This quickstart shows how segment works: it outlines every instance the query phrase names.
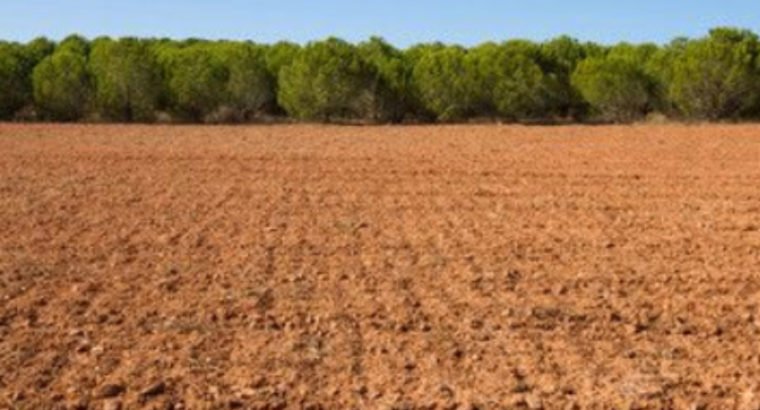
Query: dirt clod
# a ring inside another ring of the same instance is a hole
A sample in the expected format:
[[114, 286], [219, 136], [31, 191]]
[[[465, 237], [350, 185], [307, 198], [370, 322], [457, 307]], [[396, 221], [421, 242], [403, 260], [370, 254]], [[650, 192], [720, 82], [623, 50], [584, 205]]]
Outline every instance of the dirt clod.
[[99, 390], [96, 397], [103, 398], [112, 398], [123, 394], [126, 390], [125, 386], [121, 384], [104, 384]]
[[166, 385], [164, 381], [160, 381], [152, 384], [147, 387], [140, 392], [141, 398], [146, 399], [163, 394], [166, 390]]
[[122, 410], [123, 407], [121, 401], [115, 400], [109, 400], [105, 402], [104, 403], [102, 409], [105, 410]]

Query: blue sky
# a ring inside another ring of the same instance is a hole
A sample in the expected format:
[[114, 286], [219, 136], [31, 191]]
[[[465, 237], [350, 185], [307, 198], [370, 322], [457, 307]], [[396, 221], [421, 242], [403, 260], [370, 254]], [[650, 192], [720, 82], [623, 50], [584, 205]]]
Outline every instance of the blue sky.
[[126, 35], [184, 38], [189, 37], [241, 39], [270, 42], [284, 39], [303, 42], [335, 35], [351, 41], [360, 41], [371, 35], [379, 35], [402, 48], [417, 42], [438, 40], [469, 45], [484, 41], [511, 38], [547, 39], [560, 34], [568, 34], [580, 39], [609, 43], [623, 40], [665, 42], [676, 36], [701, 36], [711, 27], [722, 25], [740, 26], [760, 33], [760, 0], [643, 0], [633, 1], [589, 0], [567, 1], [531, 0], [516, 1], [478, 0], [450, 1], [416, 0], [273, 0], [269, 1], [241, 0], [0, 0], [0, 39], [23, 41], [42, 35], [57, 39], [74, 32], [90, 37], [101, 35], [121, 36]]

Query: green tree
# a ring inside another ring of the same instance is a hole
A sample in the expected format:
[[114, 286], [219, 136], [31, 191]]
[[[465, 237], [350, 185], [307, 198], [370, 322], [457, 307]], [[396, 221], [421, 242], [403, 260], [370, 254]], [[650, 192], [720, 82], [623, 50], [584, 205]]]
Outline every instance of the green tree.
[[753, 110], [758, 102], [758, 37], [750, 31], [727, 28], [719, 28], [711, 31], [708, 37], [698, 40], [688, 42], [673, 63], [672, 81], [670, 85], [670, 97], [676, 105], [685, 115], [696, 118], [715, 120], [723, 118], [739, 117]]
[[331, 38], [324, 41], [310, 43], [298, 53], [292, 63], [281, 70], [278, 97], [279, 104], [293, 117], [303, 119], [322, 119], [328, 121], [335, 118], [364, 118], [371, 102], [370, 83], [374, 75], [370, 65], [363, 60], [354, 46], [336, 38]]
[[587, 104], [580, 93], [572, 84], [571, 78], [579, 63], [591, 55], [600, 55], [604, 52], [597, 46], [589, 43], [583, 44], [569, 36], [562, 36], [541, 44], [540, 50], [540, 64], [546, 77], [546, 88], [548, 103], [546, 115], [550, 117], [580, 119], [585, 115], [588, 109]]
[[434, 43], [425, 43], [414, 45], [403, 51], [403, 58], [408, 82], [405, 97], [407, 101], [407, 109], [406, 116], [413, 119], [429, 122], [436, 121], [437, 115], [430, 110], [423, 101], [420, 88], [417, 86], [413, 71], [423, 57], [435, 51], [444, 49], [447, 46], [440, 42]]
[[266, 47], [264, 59], [267, 69], [272, 77], [277, 78], [282, 68], [291, 64], [301, 48], [298, 44], [289, 42], [282, 41]]
[[449, 121], [462, 119], [471, 114], [473, 99], [471, 81], [468, 77], [468, 71], [465, 57], [467, 53], [465, 49], [457, 46], [433, 47], [419, 50], [419, 57], [413, 57], [416, 61], [412, 73], [413, 85], [420, 103], [440, 121]]
[[358, 46], [361, 57], [372, 66], [374, 74], [370, 87], [371, 102], [369, 115], [373, 120], [383, 122], [387, 121], [394, 122], [401, 122], [410, 110], [410, 92], [411, 72], [402, 52], [395, 48], [379, 37], [372, 37], [369, 41], [362, 43]]
[[125, 38], [117, 41], [106, 38], [102, 38], [93, 42], [89, 61], [89, 65], [95, 85], [95, 109], [103, 119], [119, 121], [153, 121], [161, 92], [161, 72], [149, 43], [133, 38]]
[[90, 51], [90, 42], [85, 38], [79, 35], [70, 35], [63, 40], [55, 47], [55, 51], [59, 51], [65, 49], [76, 53], [82, 55], [87, 56]]
[[168, 87], [172, 110], [183, 118], [193, 121], [203, 121], [210, 120], [210, 116], [224, 105], [227, 94], [227, 84], [229, 77], [229, 71], [225, 65], [221, 53], [215, 52], [214, 45], [201, 42], [197, 42], [189, 46], [171, 50], [169, 57], [165, 59], [168, 65], [166, 70], [168, 81]]
[[77, 48], [69, 48], [63, 47], [50, 56], [46, 57], [35, 69], [33, 73], [33, 85], [35, 106], [39, 109], [41, 117], [49, 120], [70, 121], [80, 119], [85, 115], [90, 97], [90, 84], [87, 69], [87, 60], [85, 56], [77, 52]]
[[0, 91], [0, 119], [11, 119], [22, 108], [30, 101], [30, 94], [28, 75], [25, 65], [25, 58], [22, 46], [14, 43], [0, 43]]
[[[51, 41], [45, 38], [37, 38], [26, 44], [0, 42], [0, 91], [0, 119], [28, 118], [28, 114], [33, 113], [32, 108], [33, 101], [32, 90], [32, 71], [38, 63], [52, 52], [55, 46]], [[24, 114], [19, 115], [23, 109]]]
[[655, 87], [654, 91], [657, 97], [657, 105], [655, 108], [659, 111], [670, 116], [678, 115], [678, 109], [670, 97], [670, 89], [674, 76], [674, 64], [684, 50], [690, 40], [683, 38], [677, 38], [664, 47], [658, 47], [656, 51], [650, 56], [644, 65], [644, 69], [648, 75], [652, 78], [655, 83]]
[[572, 81], [585, 99], [603, 119], [619, 122], [626, 122], [638, 119], [646, 115], [653, 108], [654, 94], [654, 81], [644, 72], [643, 68], [630, 59], [614, 55], [610, 56], [589, 58], [580, 63], [572, 77]]
[[275, 100], [275, 80], [271, 75], [266, 65], [266, 51], [263, 47], [247, 43], [227, 43], [220, 46], [221, 59], [227, 70], [227, 78], [225, 104], [234, 110], [238, 119], [249, 119], [260, 113], [267, 107], [271, 107]]
[[470, 50], [466, 58], [469, 74], [467, 78], [471, 82], [468, 86], [474, 99], [475, 108], [478, 114], [495, 115], [511, 120], [523, 120], [539, 118], [547, 114], [547, 85], [541, 68], [536, 61], [536, 54], [524, 42], [499, 44], [487, 43]]
[[282, 115], [286, 114], [285, 109], [279, 105], [276, 97], [279, 93], [280, 73], [282, 68], [290, 65], [298, 53], [301, 47], [297, 44], [289, 42], [282, 41], [266, 47], [265, 54], [265, 63], [270, 76], [273, 81], [275, 99], [267, 109], [272, 113]]

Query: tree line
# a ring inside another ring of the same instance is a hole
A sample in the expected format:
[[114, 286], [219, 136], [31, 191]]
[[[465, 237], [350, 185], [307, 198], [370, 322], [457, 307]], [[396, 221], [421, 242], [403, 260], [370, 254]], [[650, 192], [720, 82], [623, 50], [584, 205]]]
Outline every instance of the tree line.
[[521, 40], [485, 43], [470, 48], [440, 43], [420, 44], [401, 50], [376, 37], [355, 45], [334, 37], [302, 45], [286, 42], [267, 45], [244, 41], [221, 41], [119, 38], [100, 37], [91, 41], [74, 34], [57, 43], [41, 37], [26, 44], [0, 41], [0, 120], [54, 121], [177, 122], [232, 123], [274, 118], [330, 122], [354, 121], [380, 123], [466, 121], [474, 119], [515, 122], [548, 122], [581, 121], [634, 122], [656, 114], [678, 119], [735, 120], [760, 118], [760, 41], [752, 31], [734, 28], [716, 28], [700, 39], [678, 38], [666, 45], [622, 43], [610, 46], [581, 41], [565, 36], [544, 42]]

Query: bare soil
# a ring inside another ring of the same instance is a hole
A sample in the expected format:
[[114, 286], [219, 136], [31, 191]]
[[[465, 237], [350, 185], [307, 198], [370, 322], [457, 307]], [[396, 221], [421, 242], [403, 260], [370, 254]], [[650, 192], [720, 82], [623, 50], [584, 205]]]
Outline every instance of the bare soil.
[[509, 127], [505, 126], [334, 127], [313, 125], [236, 127], [1, 124], [0, 129], [0, 408], [19, 409], [352, 409], [608, 409], [612, 408], [755, 409], [760, 405], [760, 125]]

